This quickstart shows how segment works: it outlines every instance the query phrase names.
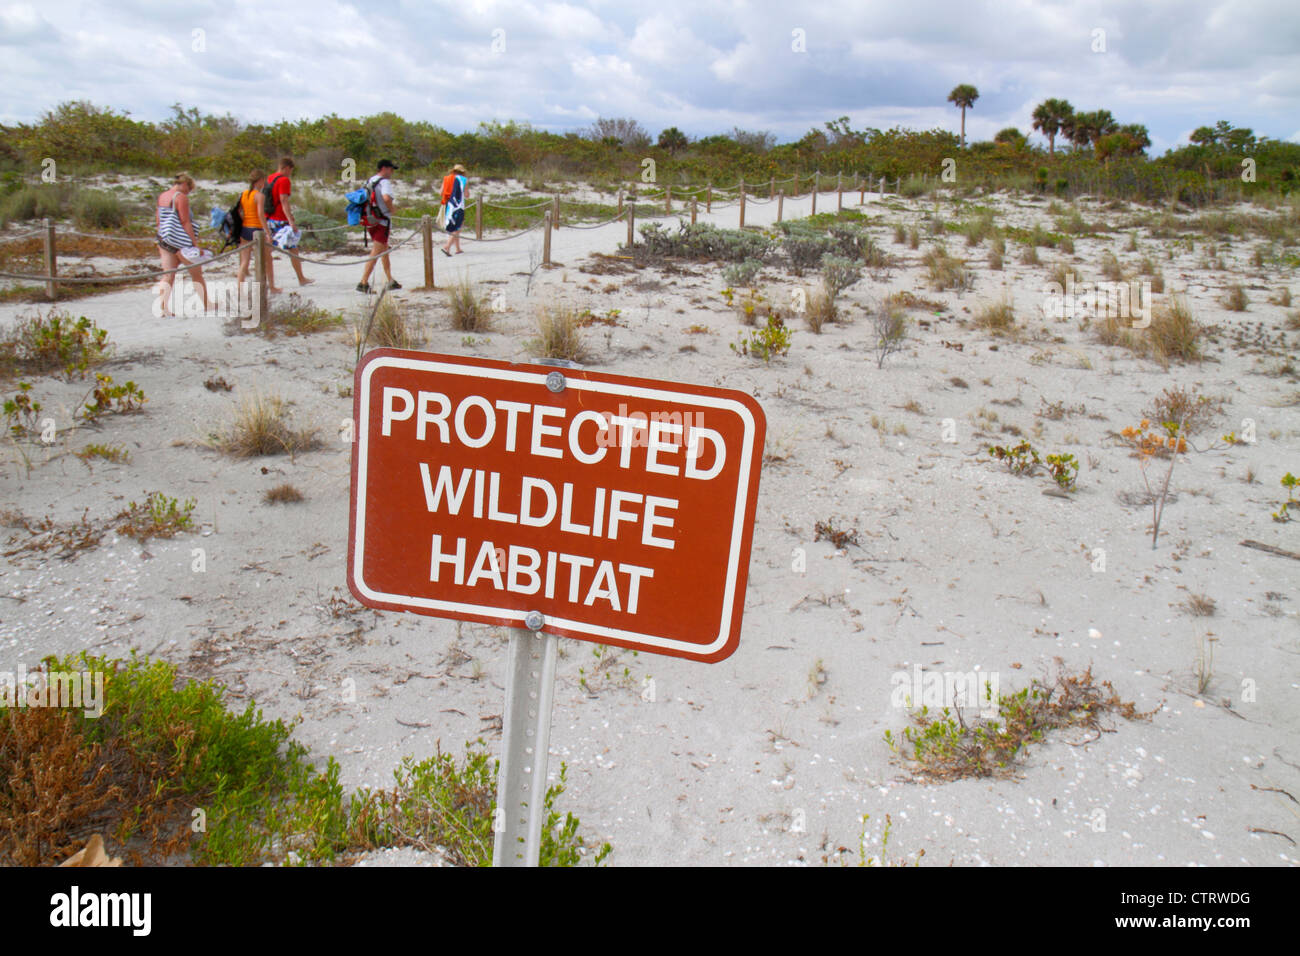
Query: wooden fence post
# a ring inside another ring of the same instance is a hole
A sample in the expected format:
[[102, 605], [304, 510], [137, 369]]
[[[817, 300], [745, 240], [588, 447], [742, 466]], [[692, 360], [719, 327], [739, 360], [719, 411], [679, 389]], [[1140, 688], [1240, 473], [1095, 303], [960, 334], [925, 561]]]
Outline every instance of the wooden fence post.
[[706, 196], [706, 213], [711, 213], [712, 197], [712, 189], [711, 182], [707, 183]]
[[743, 229], [745, 225], [746, 195], [744, 182], [741, 178], [739, 185], [739, 224], [738, 228]]
[[558, 229], [560, 225], [560, 210], [559, 195], [557, 194], [553, 197], [551, 214], [552, 228]]
[[695, 225], [697, 221], [697, 208], [698, 204], [697, 200], [692, 199], [690, 204], [691, 220], [691, 225]]
[[47, 298], [51, 301], [55, 301], [57, 297], [57, 282], [51, 280], [56, 274], [57, 260], [55, 233], [55, 226], [51, 219], [47, 218], [43, 221], [45, 226], [44, 247], [44, 261], [46, 275], [52, 277], [46, 284], [46, 290]]
[[620, 189], [618, 193], [618, 214], [621, 216], [624, 210], [624, 202], [623, 191]]
[[421, 226], [423, 246], [424, 288], [430, 290], [435, 289], [432, 228], [433, 226], [432, 219], [429, 215], [423, 215], [421, 222]]
[[483, 222], [483, 198], [478, 196], [475, 200], [475, 226], [476, 240], [482, 240]]
[[842, 211], [843, 207], [843, 187], [842, 174], [837, 174], [837, 211]]
[[634, 202], [627, 207], [627, 241], [626, 246], [630, 252], [635, 242], [635, 204]]
[[777, 215], [776, 220], [779, 224], [782, 220], [783, 214], [783, 207], [785, 195], [785, 190], [783, 189], [779, 191], [777, 199]]
[[545, 225], [543, 239], [543, 265], [549, 266], [551, 263], [551, 245], [553, 221], [552, 210], [548, 209], [545, 215]]
[[257, 229], [254, 235], [255, 246], [254, 253], [256, 265], [254, 274], [257, 286], [257, 297], [253, 307], [254, 328], [262, 327], [268, 313], [268, 285], [266, 279], [266, 259], [268, 250], [266, 246], [265, 230]]
[[819, 190], [819, 172], [815, 172], [813, 179], [812, 204], [811, 211], [811, 215], [816, 215], [817, 198], [817, 194]]

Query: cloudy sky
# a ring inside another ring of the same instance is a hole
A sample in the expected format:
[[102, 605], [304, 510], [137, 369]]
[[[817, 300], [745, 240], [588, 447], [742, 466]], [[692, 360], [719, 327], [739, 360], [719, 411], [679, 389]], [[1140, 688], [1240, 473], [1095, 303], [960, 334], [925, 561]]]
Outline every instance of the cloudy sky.
[[62, 100], [85, 99], [150, 120], [163, 119], [173, 101], [257, 123], [326, 115], [359, 116], [389, 110], [455, 131], [473, 130], [480, 121], [516, 119], [561, 132], [583, 128], [598, 116], [632, 116], [653, 133], [674, 124], [692, 137], [739, 128], [773, 131], [782, 142], [844, 114], [861, 127], [958, 128], [958, 113], [945, 100], [956, 83], [973, 83], [981, 95], [967, 119], [969, 139], [986, 139], [1008, 124], [1029, 131], [1033, 106], [1048, 96], [1066, 97], [1078, 110], [1107, 108], [1121, 121], [1147, 124], [1156, 152], [1181, 144], [1194, 127], [1223, 119], [1274, 138], [1300, 140], [1300, 4], [1293, 0], [1214, 2], [1207, 0], [1112, 0], [1108, 2], [986, 0], [818, 0], [812, 3], [745, 2], [741, 0], [589, 0], [585, 3], [400, 0], [373, 4], [315, 0], [184, 2], [157, 0], [0, 2], [0, 55], [6, 63], [6, 82], [0, 90], [0, 122], [32, 121]]

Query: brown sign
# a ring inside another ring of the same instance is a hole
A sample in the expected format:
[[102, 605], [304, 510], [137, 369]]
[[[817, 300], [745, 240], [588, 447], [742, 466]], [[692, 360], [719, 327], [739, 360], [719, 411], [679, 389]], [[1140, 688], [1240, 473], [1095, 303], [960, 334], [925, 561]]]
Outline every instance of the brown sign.
[[356, 370], [348, 580], [352, 593], [366, 606], [519, 627], [530, 612], [541, 612], [547, 633], [713, 663], [732, 654], [739, 638], [765, 429], [764, 412], [750, 396], [736, 391], [585, 371], [383, 348], [369, 353]]

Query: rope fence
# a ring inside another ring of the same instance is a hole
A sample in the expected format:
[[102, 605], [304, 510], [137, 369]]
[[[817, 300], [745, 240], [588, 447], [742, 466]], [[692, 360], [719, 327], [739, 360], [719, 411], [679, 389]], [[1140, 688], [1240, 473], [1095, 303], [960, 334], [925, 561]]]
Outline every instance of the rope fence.
[[[470, 230], [469, 213], [473, 209], [473, 242], [505, 242], [543, 230], [543, 265], [551, 265], [552, 234], [560, 228], [582, 230], [600, 229], [621, 221], [627, 221], [627, 249], [636, 244], [636, 218], [659, 220], [675, 217], [695, 223], [700, 212], [711, 214], [738, 207], [738, 227], [745, 228], [745, 207], [777, 204], [776, 222], [782, 222], [785, 199], [797, 197], [805, 177], [799, 175], [756, 182], [738, 181], [734, 186], [665, 184], [637, 192], [636, 183], [618, 192], [618, 213], [597, 222], [562, 222], [563, 200], [558, 194], [532, 203], [495, 203], [477, 196], [467, 204], [464, 231]], [[49, 301], [56, 301], [58, 285], [137, 283], [214, 265], [242, 251], [240, 245], [203, 260], [173, 268], [100, 276], [59, 276], [57, 266], [57, 227], [47, 219], [44, 228], [10, 236], [0, 236], [0, 244], [43, 238], [44, 271], [40, 274], [0, 271], [0, 279], [44, 283]], [[352, 267], [371, 263], [410, 244], [419, 235], [422, 241], [426, 289], [434, 289], [434, 263], [433, 216], [427, 214], [417, 217], [391, 216], [392, 223], [419, 223], [404, 238], [390, 244], [384, 252], [355, 259], [316, 258], [292, 249], [266, 248], [267, 236], [258, 230], [255, 239], [257, 282], [263, 284], [264, 258], [268, 252], [280, 251], [294, 261], [320, 266]], [[819, 171], [806, 177], [812, 196], [811, 214], [816, 214], [818, 198], [829, 191], [836, 200], [836, 209], [842, 209], [845, 188], [864, 194], [876, 186], [882, 194], [889, 184], [887, 178], [854, 173], [850, 184], [841, 173], [823, 178]], [[541, 219], [522, 229], [502, 235], [484, 237], [483, 212], [485, 208], [517, 213], [544, 209]], [[119, 236], [64, 229], [61, 235], [83, 239], [156, 244], [156, 236]], [[345, 224], [302, 230], [305, 236], [355, 228]], [[266, 304], [264, 291], [257, 308], [264, 312]], [[901, 188], [902, 177], [894, 177], [895, 190]], [[788, 195], [786, 186], [794, 186]]]

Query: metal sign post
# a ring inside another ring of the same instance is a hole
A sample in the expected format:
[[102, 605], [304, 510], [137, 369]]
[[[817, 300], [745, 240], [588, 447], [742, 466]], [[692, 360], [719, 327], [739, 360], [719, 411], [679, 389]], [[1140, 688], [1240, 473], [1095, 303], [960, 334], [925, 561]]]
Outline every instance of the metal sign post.
[[498, 776], [497, 809], [493, 855], [493, 867], [532, 867], [539, 865], [547, 774], [548, 754], [557, 658], [558, 637], [540, 632], [545, 618], [538, 612], [530, 612], [525, 621], [528, 629], [512, 628], [503, 723], [503, 748]]

